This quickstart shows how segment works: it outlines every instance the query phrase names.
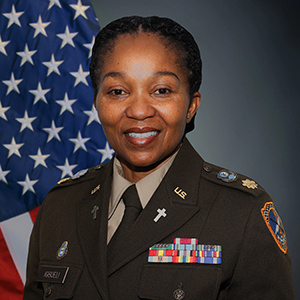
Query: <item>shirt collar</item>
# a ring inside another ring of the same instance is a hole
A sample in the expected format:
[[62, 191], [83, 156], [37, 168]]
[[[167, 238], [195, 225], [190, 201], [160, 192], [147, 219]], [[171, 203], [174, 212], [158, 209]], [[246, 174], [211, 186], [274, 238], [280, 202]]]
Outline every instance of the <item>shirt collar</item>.
[[[177, 151], [161, 166], [156, 170], [151, 173], [136, 183], [136, 186], [141, 203], [143, 209], [147, 204], [156, 190], [159, 185], [172, 164], [178, 152]], [[112, 189], [109, 208], [109, 217], [112, 215], [120, 200], [122, 195], [127, 188], [133, 183], [124, 178], [124, 173], [120, 162], [115, 155], [113, 163], [113, 174]]]

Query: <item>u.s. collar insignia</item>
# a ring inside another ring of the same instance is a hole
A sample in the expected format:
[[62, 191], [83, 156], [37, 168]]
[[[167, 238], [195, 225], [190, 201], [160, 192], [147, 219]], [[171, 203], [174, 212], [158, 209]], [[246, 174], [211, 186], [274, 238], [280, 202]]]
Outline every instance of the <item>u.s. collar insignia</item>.
[[66, 255], [68, 251], [68, 242], [66, 241], [65, 240], [59, 249], [58, 249], [56, 258], [59, 260], [62, 259], [65, 255], [66, 257]]
[[273, 203], [274, 202], [267, 202], [261, 210], [262, 215], [267, 226], [274, 239], [282, 252], [285, 254], [287, 253], [287, 244], [285, 231], [283, 225], [283, 224], [275, 207]]
[[231, 182], [235, 181], [238, 177], [238, 176], [235, 172], [223, 169], [224, 170], [219, 171], [218, 175], [217, 173], [217, 178], [221, 179], [223, 181], [228, 183]]
[[248, 188], [249, 189], [255, 189], [259, 186], [258, 185], [255, 181], [248, 179], [244, 179], [246, 180], [242, 180], [242, 185]]

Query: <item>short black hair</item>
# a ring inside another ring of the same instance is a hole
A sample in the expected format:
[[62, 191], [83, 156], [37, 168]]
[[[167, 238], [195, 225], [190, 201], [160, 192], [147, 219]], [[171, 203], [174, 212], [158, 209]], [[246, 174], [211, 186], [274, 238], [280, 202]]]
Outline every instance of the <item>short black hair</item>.
[[[199, 48], [192, 35], [178, 23], [168, 18], [155, 16], [148, 17], [134, 16], [128, 16], [116, 20], [110, 23], [100, 30], [95, 40], [93, 48], [90, 66], [90, 75], [94, 90], [94, 97], [96, 98], [98, 91], [99, 78], [104, 61], [105, 55], [113, 48], [115, 40], [122, 35], [127, 34], [134, 34], [143, 32], [156, 34], [160, 37], [167, 47], [172, 47], [179, 57], [178, 61], [187, 71], [190, 97], [199, 90], [202, 79], [202, 63]], [[188, 124], [188, 131], [191, 131], [194, 127], [194, 120]]]

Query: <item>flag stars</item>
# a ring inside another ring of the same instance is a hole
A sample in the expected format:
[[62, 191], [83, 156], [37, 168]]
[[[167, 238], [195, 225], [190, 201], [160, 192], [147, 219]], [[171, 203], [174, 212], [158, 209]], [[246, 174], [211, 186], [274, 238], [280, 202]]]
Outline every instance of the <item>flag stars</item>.
[[11, 42], [9, 41], [2, 41], [1, 35], [0, 37], [0, 52], [4, 54], [6, 57], [7, 55], [7, 53], [5, 47]]
[[91, 124], [94, 121], [100, 123], [98, 124], [102, 124], [100, 122], [96, 108], [93, 105], [92, 110], [88, 111], [84, 111], [85, 114], [89, 116], [89, 121], [88, 119], [87, 125]]
[[47, 37], [47, 34], [45, 28], [51, 24], [51, 22], [44, 22], [43, 24], [41, 16], [39, 16], [38, 21], [37, 23], [30, 23], [29, 25], [35, 29], [34, 36], [33, 35], [34, 39], [38, 34], [41, 34]]
[[81, 82], [88, 86], [88, 82], [87, 82], [86, 78], [89, 74], [89, 72], [84, 72], [82, 68], [82, 66], [80, 63], [79, 67], [78, 72], [70, 72], [71, 75], [76, 78], [75, 82], [74, 87], [78, 85]]
[[112, 159], [114, 152], [114, 150], [110, 148], [108, 143], [107, 141], [104, 149], [101, 149], [97, 150], [98, 152], [102, 154], [102, 156], [101, 163], [105, 161], [107, 158], [108, 160]]
[[11, 80], [6, 80], [2, 81], [4, 84], [8, 86], [7, 92], [6, 95], [7, 95], [12, 91], [16, 91], [19, 95], [20, 93], [18, 86], [23, 80], [24, 79], [15, 79], [14, 75], [12, 72], [10, 79]]
[[10, 107], [3, 107], [0, 101], [0, 118], [2, 118], [7, 121], [7, 119], [6, 114], [5, 116], [6, 111], [10, 109]]
[[81, 148], [82, 149], [86, 151], [87, 153], [87, 147], [86, 149], [85, 143], [89, 140], [91, 139], [89, 138], [82, 138], [80, 131], [79, 130], [77, 137], [78, 138], [68, 139], [75, 144], [74, 150], [73, 153], [74, 153], [79, 149]]
[[59, 100], [55, 101], [60, 105], [61, 105], [61, 109], [60, 114], [61, 116], [63, 112], [68, 111], [72, 113], [73, 115], [74, 113], [72, 107], [72, 105], [78, 100], [74, 99], [69, 99], [67, 93], [65, 93], [64, 100]]
[[34, 193], [35, 195], [35, 189], [34, 191], [33, 185], [34, 185], [39, 181], [37, 180], [30, 180], [29, 176], [30, 175], [26, 174], [25, 181], [17, 181], [18, 184], [22, 186], [23, 186], [23, 190], [22, 195], [23, 195], [28, 191], [30, 191]]
[[45, 102], [46, 104], [47, 102], [47, 101], [45, 97], [45, 95], [52, 89], [45, 89], [43, 90], [40, 82], [39, 82], [36, 90], [29, 90], [29, 92], [35, 96], [34, 103], [32, 104], [36, 104], [36, 103], [41, 100]]
[[44, 128], [43, 130], [47, 132], [48, 134], [48, 138], [47, 143], [51, 141], [54, 137], [55, 138], [59, 141], [61, 141], [60, 137], [59, 136], [59, 132], [64, 128], [62, 127], [56, 127], [54, 122], [53, 120], [50, 128]]
[[73, 39], [78, 33], [79, 32], [70, 33], [69, 28], [70, 27], [66, 26], [65, 33], [61, 34], [57, 34], [57, 36], [61, 39], [62, 39], [61, 49], [66, 45], [68, 44], [74, 47], [75, 49], [74, 41], [73, 43]]
[[12, 5], [12, 9], [11, 13], [3, 13], [4, 16], [9, 19], [8, 25], [7, 28], [8, 28], [13, 24], [15, 24], [19, 26], [20, 28], [21, 26], [19, 19], [19, 17], [25, 12], [16, 12], [15, 7], [16, 6]]
[[23, 118], [16, 118], [16, 120], [22, 124], [21, 127], [20, 131], [21, 133], [24, 129], [28, 128], [32, 131], [34, 131], [31, 123], [38, 117], [33, 117], [29, 118], [27, 111], [25, 111], [24, 116]]
[[56, 167], [63, 171], [62, 172], [61, 178], [63, 178], [67, 175], [71, 176], [72, 178], [73, 174], [72, 170], [78, 166], [76, 165], [70, 165], [68, 160], [66, 157], [65, 163], [66, 164], [62, 165]]
[[43, 62], [43, 64], [47, 67], [48, 67], [47, 77], [53, 72], [57, 73], [59, 76], [60, 74], [58, 67], [65, 61], [55, 61], [54, 54], [51, 55], [51, 60], [48, 62]]
[[36, 155], [29, 155], [29, 157], [33, 159], [35, 161], [34, 170], [37, 166], [41, 165], [47, 168], [47, 166], [45, 162], [46, 159], [50, 156], [49, 154], [43, 155], [40, 148], [38, 148], [38, 151]]
[[25, 143], [16, 144], [15, 138], [13, 137], [12, 136], [12, 140], [10, 144], [3, 144], [3, 146], [9, 150], [8, 157], [8, 158], [12, 156], [14, 154], [20, 157], [21, 157], [21, 155], [19, 151], [19, 150], [24, 144]]
[[62, 7], [59, 1], [59, 0], [49, 0], [49, 4], [48, 9], [49, 10], [55, 5], [59, 7], [59, 8], [63, 8]]
[[87, 19], [87, 17], [85, 13], [86, 10], [89, 9], [89, 6], [86, 6], [82, 5], [81, 0], [78, 0], [77, 4], [78, 5], [74, 4], [69, 5], [76, 11], [75, 13], [74, 20], [81, 15], [82, 16], [86, 19]]
[[93, 36], [92, 42], [87, 44], [84, 44], [84, 48], [85, 47], [89, 49], [89, 53], [88, 57], [89, 59], [92, 55], [92, 49], [95, 42], [95, 37]]
[[22, 58], [20, 66], [22, 66], [27, 62], [32, 63], [30, 64], [34, 65], [32, 58], [32, 57], [37, 51], [38, 50], [29, 51], [28, 46], [29, 45], [25, 44], [25, 48], [23, 52], [17, 52], [17, 56], [18, 55]]
[[7, 170], [9, 171], [6, 171], [2, 170], [1, 164], [0, 166], [0, 181], [2, 181], [7, 184], [8, 183], [6, 177], [7, 174], [11, 172], [12, 171]]

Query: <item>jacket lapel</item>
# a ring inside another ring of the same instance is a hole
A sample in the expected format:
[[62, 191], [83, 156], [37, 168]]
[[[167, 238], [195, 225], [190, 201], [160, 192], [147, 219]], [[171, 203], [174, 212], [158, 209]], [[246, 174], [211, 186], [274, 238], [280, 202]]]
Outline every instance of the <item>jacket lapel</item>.
[[[191, 146], [187, 140], [185, 140], [171, 167], [160, 185], [145, 208], [140, 215], [129, 233], [120, 243], [118, 248], [114, 248], [115, 253], [111, 253], [112, 258], [109, 263], [108, 270], [108, 276], [156, 243], [163, 239], [182, 226], [196, 214], [199, 210], [198, 193], [203, 161]], [[159, 213], [159, 209], [164, 209], [166, 216], [158, 217]], [[157, 217], [157, 222], [153, 221]]]
[[[111, 191], [112, 175], [112, 162], [105, 165], [91, 185], [85, 197], [80, 202], [78, 206], [77, 213], [78, 235], [82, 250], [88, 270], [103, 299], [108, 299], [107, 272], [107, 252], [106, 248], [107, 238], [107, 224], [109, 199]], [[91, 212], [96, 209], [96, 216]]]

